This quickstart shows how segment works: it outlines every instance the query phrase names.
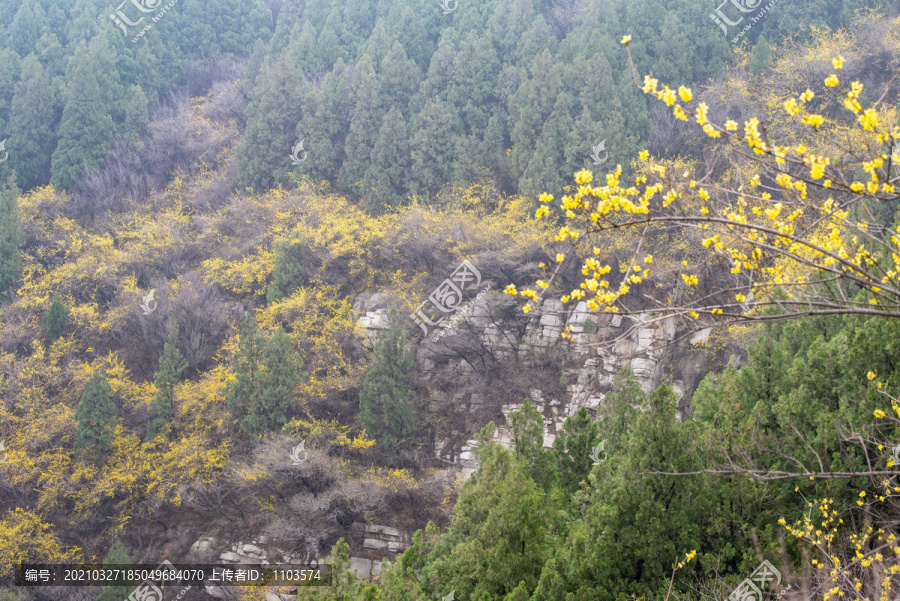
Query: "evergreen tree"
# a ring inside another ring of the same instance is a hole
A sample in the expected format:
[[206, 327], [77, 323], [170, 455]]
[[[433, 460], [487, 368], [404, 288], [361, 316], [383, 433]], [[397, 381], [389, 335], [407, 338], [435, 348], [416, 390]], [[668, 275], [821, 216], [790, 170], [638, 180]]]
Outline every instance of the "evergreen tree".
[[62, 335], [69, 316], [69, 308], [63, 301], [60, 295], [56, 294], [45, 316], [44, 322], [46, 331], [52, 343]]
[[110, 397], [111, 389], [107, 378], [96, 370], [86, 382], [80, 401], [75, 413], [75, 418], [78, 424], [78, 428], [74, 446], [77, 451], [92, 451], [102, 454], [112, 448], [115, 430], [119, 420], [116, 407]]
[[[10, 113], [11, 109], [11, 104], [16, 84], [19, 80], [21, 75], [21, 60], [19, 56], [16, 52], [0, 47], [0, 135], [4, 132], [8, 130], [8, 126], [11, 125]], [[0, 140], [5, 139], [0, 137]]]
[[242, 186], [251, 187], [258, 191], [264, 191], [274, 186], [285, 177], [291, 165], [290, 151], [299, 141], [294, 134], [301, 115], [299, 82], [302, 77], [285, 52], [274, 62], [264, 67], [258, 78], [255, 93], [247, 110], [248, 120], [244, 136], [234, 152], [238, 162], [238, 173]]
[[550, 491], [555, 479], [554, 460], [553, 453], [543, 448], [544, 418], [530, 399], [526, 399], [521, 408], [509, 414], [508, 420], [511, 439], [516, 455], [522, 458], [528, 475], [546, 491]]
[[[118, 570], [125, 566], [130, 566], [132, 561], [131, 555], [121, 540], [116, 540], [104, 558], [102, 563], [105, 569], [113, 569], [114, 565]], [[128, 585], [124, 579], [116, 579], [110, 584], [104, 585], [99, 601], [121, 601], [127, 598], [134, 586]]]
[[305, 281], [305, 269], [303, 263], [303, 253], [306, 245], [300, 240], [278, 242], [275, 246], [275, 264], [273, 272], [273, 282], [267, 287], [266, 296], [268, 303], [276, 302], [289, 295]]
[[22, 77], [15, 86], [15, 92], [12, 101], [11, 113], [14, 117], [10, 124], [8, 148], [14, 149], [9, 158], [10, 166], [15, 170], [24, 190], [30, 190], [37, 186], [48, 183], [50, 178], [50, 158], [55, 146], [56, 109], [57, 99], [49, 74], [45, 71], [37, 57], [31, 54], [22, 61]]
[[410, 141], [410, 150], [412, 165], [409, 187], [422, 195], [433, 193], [450, 180], [456, 147], [456, 137], [461, 128], [457, 114], [449, 105], [439, 100], [429, 100], [422, 112], [417, 117], [412, 128], [413, 134]]
[[293, 406], [293, 390], [301, 379], [301, 362], [290, 339], [281, 328], [268, 340], [259, 334], [258, 323], [249, 315], [242, 324], [237, 351], [233, 359], [235, 379], [230, 381], [226, 389], [226, 400], [230, 411], [237, 420], [242, 431], [254, 436], [270, 431], [279, 431], [287, 421]]
[[23, 235], [18, 206], [18, 197], [20, 192], [15, 183], [15, 174], [13, 173], [4, 184], [0, 185], [0, 294], [5, 294], [13, 283], [20, 278], [22, 267], [20, 248], [23, 243]]
[[72, 59], [66, 75], [67, 83], [66, 97], [59, 134], [59, 140], [51, 160], [51, 183], [58, 189], [71, 189], [74, 185], [74, 178], [85, 171], [99, 167], [111, 145], [114, 131], [114, 123], [104, 99], [106, 95], [101, 89], [91, 55], [86, 45], [82, 44]]
[[300, 371], [301, 363], [291, 340], [280, 327], [264, 344], [261, 354], [262, 369], [258, 377], [259, 386], [258, 403], [251, 403], [247, 416], [242, 423], [243, 430], [252, 433], [260, 433], [270, 431], [278, 431], [287, 423], [294, 406], [293, 390], [299, 383], [302, 377]]
[[260, 356], [264, 341], [260, 336], [258, 329], [258, 324], [252, 315], [248, 315], [242, 322], [238, 342], [238, 348], [233, 357], [233, 362], [234, 379], [229, 381], [226, 388], [226, 402], [229, 410], [241, 427], [251, 405], [258, 404], [259, 386]]
[[404, 115], [409, 115], [412, 109], [410, 103], [416, 92], [419, 84], [422, 80], [422, 72], [413, 60], [409, 58], [402, 44], [397, 40], [387, 52], [380, 64], [379, 71], [379, 92], [380, 108], [383, 113], [392, 110], [398, 110]]
[[371, 154], [372, 163], [367, 170], [362, 185], [367, 211], [374, 215], [384, 214], [390, 207], [401, 205], [406, 190], [405, 185], [409, 170], [409, 148], [406, 123], [400, 110], [393, 106], [388, 112], [379, 130], [378, 137]]
[[339, 58], [325, 78], [320, 90], [307, 85], [305, 97], [302, 103], [303, 113], [302, 121], [297, 126], [296, 135], [298, 139], [306, 139], [310, 158], [295, 169], [316, 181], [324, 179], [335, 180], [340, 168], [345, 139], [349, 129], [349, 116], [353, 107], [351, 90], [348, 81], [348, 70], [343, 60]]
[[21, 3], [12, 21], [6, 29], [6, 46], [15, 51], [21, 56], [26, 56], [34, 51], [44, 25], [44, 12], [37, 0], [27, 0]]
[[360, 411], [356, 419], [378, 442], [382, 448], [391, 449], [413, 437], [415, 433], [416, 412], [415, 405], [415, 393], [412, 387], [415, 374], [415, 363], [405, 332], [399, 322], [399, 313], [392, 309], [390, 317], [390, 327], [381, 331], [375, 346], [374, 359], [363, 380], [360, 396]]
[[772, 52], [772, 48], [768, 43], [764, 35], [761, 34], [753, 48], [749, 65], [750, 72], [754, 75], [758, 75], [762, 73], [768, 65]]
[[371, 162], [371, 154], [377, 139], [381, 117], [378, 98], [379, 86], [371, 58], [368, 54], [364, 54], [357, 65], [354, 75], [355, 81], [353, 97], [354, 103], [350, 123], [350, 127], [345, 146], [346, 155], [337, 181], [344, 189], [358, 191], [367, 168]]
[[591, 455], [593, 449], [598, 443], [597, 435], [598, 431], [597, 424], [593, 423], [587, 409], [581, 406], [575, 415], [567, 418], [560, 433], [553, 442], [557, 463], [557, 484], [562, 488], [571, 491], [577, 490], [581, 482], [586, 479], [593, 466]]
[[177, 319], [174, 314], [169, 317], [168, 330], [168, 338], [159, 364], [159, 368], [155, 375], [155, 384], [157, 392], [154, 402], [157, 410], [158, 416], [151, 426], [150, 433], [151, 437], [163, 429], [174, 418], [174, 389], [182, 373], [188, 365], [177, 346], [179, 331]]
[[549, 532], [559, 527], [559, 514], [555, 506], [527, 474], [526, 461], [497, 444], [480, 444], [476, 452], [480, 462], [479, 470], [466, 482], [455, 505], [450, 529], [435, 546], [427, 564], [422, 570], [422, 588], [433, 594], [429, 598], [439, 597], [454, 589], [458, 599], [501, 599], [519, 589], [513, 599], [522, 598], [522, 592], [532, 591], [537, 583], [541, 568], [550, 554]]

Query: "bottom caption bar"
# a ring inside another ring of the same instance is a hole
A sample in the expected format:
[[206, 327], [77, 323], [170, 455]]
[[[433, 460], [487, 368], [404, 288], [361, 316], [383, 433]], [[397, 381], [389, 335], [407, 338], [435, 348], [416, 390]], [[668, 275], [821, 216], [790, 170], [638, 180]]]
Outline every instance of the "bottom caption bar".
[[14, 585], [26, 587], [53, 586], [125, 586], [129, 585], [150, 587], [177, 586], [330, 586], [332, 582], [332, 566], [328, 564], [297, 565], [293, 564], [279, 565], [234, 564], [224, 565], [173, 564], [167, 561], [159, 565], [147, 564], [117, 565], [85, 564], [35, 564], [21, 563], [16, 566]]

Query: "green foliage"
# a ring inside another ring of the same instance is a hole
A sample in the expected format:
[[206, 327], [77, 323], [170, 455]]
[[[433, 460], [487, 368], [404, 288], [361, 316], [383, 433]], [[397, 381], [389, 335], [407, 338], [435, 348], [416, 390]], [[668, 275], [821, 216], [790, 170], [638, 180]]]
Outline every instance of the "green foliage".
[[110, 90], [101, 88], [100, 81], [103, 77], [87, 45], [82, 43], [78, 47], [66, 73], [68, 84], [59, 132], [59, 142], [52, 156], [52, 172], [51, 183], [57, 188], [70, 189], [74, 186], [76, 177], [90, 169], [98, 168], [111, 145], [114, 129], [114, 124], [106, 98]]
[[107, 378], [96, 370], [86, 382], [75, 416], [78, 428], [74, 446], [77, 451], [97, 452], [101, 454], [112, 449], [115, 429], [119, 421], [116, 406], [110, 398], [111, 388]]
[[238, 344], [233, 360], [234, 379], [229, 381], [226, 392], [227, 404], [231, 413], [238, 421], [240, 429], [251, 436], [257, 436], [266, 432], [279, 431], [287, 422], [294, 407], [293, 389], [299, 384], [302, 376], [300, 372], [301, 362], [288, 335], [280, 328], [269, 338], [260, 335], [258, 325], [253, 316], [248, 316], [242, 324]]
[[753, 49], [749, 66], [751, 74], [758, 75], [768, 66], [773, 51], [765, 37], [761, 35]]
[[163, 354], [160, 360], [159, 368], [154, 377], [157, 392], [154, 402], [159, 417], [151, 425], [150, 437], [165, 428], [172, 420], [174, 416], [174, 394], [175, 386], [184, 370], [189, 366], [178, 348], [179, 328], [176, 316], [172, 314], [169, 319], [168, 326], [168, 339], [164, 346]]
[[598, 427], [592, 420], [586, 408], [581, 407], [574, 416], [567, 418], [563, 425], [562, 430], [554, 440], [553, 446], [557, 463], [557, 481], [560, 488], [571, 491], [577, 490], [580, 484], [591, 470], [593, 465], [591, 453], [598, 441], [597, 437]]
[[394, 449], [414, 436], [416, 423], [415, 392], [412, 386], [415, 376], [415, 361], [405, 332], [400, 323], [399, 314], [394, 308], [389, 315], [390, 326], [380, 332], [375, 348], [373, 361], [363, 380], [360, 396], [360, 407], [357, 420], [378, 443], [383, 449]]
[[[128, 550], [121, 540], [116, 540], [102, 561], [104, 567], [113, 566], [126, 566], [131, 565], [132, 558]], [[133, 587], [126, 584], [120, 579], [114, 584], [104, 586], [99, 601], [120, 601], [129, 595]]]
[[276, 302], [289, 295], [298, 287], [304, 283], [306, 276], [303, 260], [305, 245], [302, 241], [295, 240], [293, 241], [281, 241], [275, 245], [275, 264], [273, 272], [273, 280], [266, 290], [266, 297], [268, 302]]
[[52, 343], [61, 336], [67, 323], [69, 315], [69, 309], [62, 299], [59, 295], [55, 295], [47, 312], [44, 319], [44, 327]]
[[0, 293], [5, 294], [14, 282], [19, 279], [22, 269], [22, 263], [20, 248], [24, 241], [17, 200], [20, 192], [15, 183], [15, 175], [10, 175], [8, 180], [0, 186]]
[[477, 599], [485, 595], [492, 599], [502, 599], [516, 589], [533, 590], [542, 566], [548, 557], [550, 532], [558, 520], [555, 507], [548, 502], [547, 496], [527, 474], [527, 464], [524, 458], [511, 453], [499, 445], [493, 444], [479, 449], [480, 468], [465, 485], [456, 504], [450, 531], [437, 542], [422, 572], [422, 586], [430, 598], [441, 597], [451, 590], [456, 590], [456, 598]]

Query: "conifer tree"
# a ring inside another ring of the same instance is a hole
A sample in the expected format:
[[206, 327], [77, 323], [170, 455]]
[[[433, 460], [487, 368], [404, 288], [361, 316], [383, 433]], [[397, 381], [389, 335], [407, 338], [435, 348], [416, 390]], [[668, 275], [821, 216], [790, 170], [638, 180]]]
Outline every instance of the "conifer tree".
[[371, 162], [371, 154], [377, 140], [381, 116], [379, 108], [379, 84], [371, 57], [365, 53], [357, 64], [355, 72], [354, 106], [351, 115], [350, 126], [345, 146], [346, 157], [343, 163], [338, 180], [340, 185], [347, 190], [358, 190], [367, 168]]
[[[121, 540], [116, 540], [104, 558], [102, 563], [105, 569], [114, 569], [112, 566], [119, 566], [115, 569], [121, 569], [122, 566], [127, 566], [131, 565], [132, 559], [130, 553]], [[122, 579], [112, 580], [112, 584], [104, 585], [99, 601], [120, 601], [127, 598], [132, 588]]]
[[768, 66], [772, 50], [764, 35], [760, 35], [758, 40], [752, 51], [749, 66], [751, 74], [758, 75]]
[[174, 388], [179, 379], [182, 372], [189, 366], [177, 346], [179, 334], [179, 328], [176, 316], [171, 314], [168, 325], [168, 337], [159, 365], [159, 369], [155, 374], [155, 384], [157, 391], [155, 401], [158, 417], [151, 426], [151, 436], [163, 429], [174, 418]]
[[258, 403], [259, 386], [258, 379], [259, 375], [261, 347], [263, 343], [258, 330], [258, 324], [252, 315], [248, 315], [242, 323], [238, 341], [238, 348], [234, 354], [233, 361], [234, 380], [229, 381], [226, 390], [226, 400], [229, 410], [240, 425], [248, 412], [248, 408], [251, 404]]
[[360, 396], [360, 410], [357, 419], [378, 442], [382, 448], [393, 448], [414, 436], [415, 430], [416, 412], [414, 403], [415, 393], [412, 387], [415, 374], [415, 362], [405, 332], [399, 324], [398, 311], [392, 310], [390, 318], [390, 327], [381, 332], [376, 343], [373, 362], [363, 380]]
[[557, 462], [557, 479], [559, 487], [571, 491], [577, 490], [580, 483], [592, 469], [593, 463], [591, 453], [594, 447], [598, 443], [597, 436], [598, 431], [597, 424], [593, 423], [587, 409], [581, 406], [575, 415], [566, 419], [561, 432], [555, 439], [553, 443]]
[[52, 170], [51, 183], [59, 189], [71, 189], [74, 185], [74, 178], [87, 170], [99, 167], [111, 144], [114, 132], [114, 124], [105, 101], [106, 94], [101, 89], [91, 55], [86, 45], [81, 45], [71, 60], [66, 76], [67, 84], [65, 107], [63, 111], [58, 144], [52, 156]]
[[248, 121], [245, 135], [234, 151], [238, 161], [238, 173], [242, 185], [261, 191], [269, 189], [284, 177], [292, 164], [290, 156], [291, 151], [300, 140], [295, 139], [294, 133], [301, 114], [300, 88], [298, 84], [302, 77], [286, 52], [272, 63], [264, 66], [257, 79], [257, 86], [247, 111]]
[[302, 284], [305, 278], [305, 269], [303, 263], [303, 253], [305, 246], [300, 240], [278, 242], [275, 246], [275, 266], [273, 272], [273, 283], [267, 287], [266, 296], [268, 302], [275, 302], [292, 293], [296, 288]]
[[280, 327], [264, 344], [261, 354], [261, 361], [264, 367], [258, 377], [260, 392], [258, 396], [259, 402], [251, 405], [243, 427], [246, 431], [258, 433], [268, 431], [279, 431], [288, 420], [294, 404], [293, 389], [299, 384], [301, 377], [301, 362], [290, 338]]
[[246, 433], [255, 436], [267, 432], [280, 430], [287, 421], [293, 405], [293, 390], [300, 381], [301, 362], [288, 335], [280, 327], [270, 339], [260, 336], [257, 321], [249, 315], [242, 324], [237, 351], [233, 359], [235, 378], [227, 385], [226, 398], [229, 409], [238, 422], [240, 429]]
[[23, 241], [23, 236], [18, 207], [18, 197], [20, 192], [15, 182], [15, 174], [11, 174], [5, 184], [0, 185], [0, 293], [5, 294], [11, 284], [21, 276], [22, 264], [20, 251]]
[[32, 54], [23, 59], [21, 79], [15, 85], [11, 106], [11, 114], [15, 117], [10, 123], [8, 149], [14, 149], [9, 158], [10, 165], [16, 172], [23, 189], [27, 191], [37, 186], [48, 182], [50, 175], [50, 157], [55, 146], [56, 109], [57, 95], [49, 74], [45, 70], [38, 59]]
[[111, 389], [107, 378], [96, 370], [87, 381], [81, 397], [81, 401], [76, 410], [75, 417], [78, 424], [78, 429], [74, 446], [77, 451], [93, 451], [104, 453], [112, 448], [115, 428], [118, 423], [117, 409], [110, 397]]
[[52, 343], [62, 335], [69, 316], [69, 309], [60, 296], [61, 295], [55, 295], [50, 307], [45, 317], [45, 329]]

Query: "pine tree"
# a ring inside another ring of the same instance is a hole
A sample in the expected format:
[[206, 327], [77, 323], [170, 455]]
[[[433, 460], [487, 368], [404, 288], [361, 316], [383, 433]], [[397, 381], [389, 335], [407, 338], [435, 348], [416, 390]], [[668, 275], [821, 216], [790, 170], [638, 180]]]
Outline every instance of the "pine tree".
[[414, 391], [412, 387], [415, 374], [415, 362], [405, 332], [399, 324], [399, 312], [392, 310], [390, 318], [391, 326], [381, 332], [376, 343], [373, 362], [363, 380], [360, 396], [360, 411], [356, 419], [378, 442], [382, 448], [391, 449], [414, 436], [416, 416]]
[[508, 420], [511, 439], [515, 454], [523, 459], [524, 465], [529, 476], [545, 490], [549, 491], [555, 481], [554, 454], [543, 449], [544, 418], [530, 399], [526, 399], [521, 408], [509, 414]]
[[44, 320], [46, 331], [52, 343], [62, 335], [69, 316], [69, 309], [58, 293], [54, 298]]
[[254, 96], [247, 110], [249, 116], [245, 134], [234, 153], [238, 161], [238, 172], [242, 186], [262, 191], [271, 188], [285, 177], [292, 163], [290, 157], [291, 150], [299, 141], [294, 134], [301, 115], [300, 91], [298, 83], [302, 78], [286, 52], [272, 63], [264, 67], [258, 78]]
[[16, 83], [11, 105], [11, 114], [13, 118], [10, 123], [8, 148], [14, 149], [9, 158], [10, 166], [15, 170], [24, 190], [30, 190], [35, 187], [49, 182], [51, 162], [50, 158], [55, 146], [56, 138], [54, 131], [57, 116], [56, 111], [57, 97], [49, 75], [34, 55], [29, 55], [22, 62], [22, 78]]
[[345, 146], [346, 157], [342, 165], [338, 181], [344, 189], [358, 191], [366, 170], [371, 162], [371, 154], [376, 142], [381, 118], [378, 95], [379, 91], [379, 82], [374, 70], [372, 59], [368, 54], [364, 54], [357, 65], [354, 76], [356, 80], [353, 93], [354, 103], [350, 123], [350, 127]]
[[23, 241], [23, 236], [18, 207], [18, 197], [20, 192], [15, 183], [15, 174], [12, 173], [6, 183], [0, 186], [0, 294], [5, 294], [12, 283], [19, 279], [22, 269], [22, 263], [20, 251]]
[[110, 397], [111, 388], [106, 377], [96, 370], [87, 381], [82, 394], [81, 401], [76, 410], [75, 415], [78, 427], [74, 448], [79, 451], [95, 451], [102, 454], [112, 448], [115, 429], [118, 423], [117, 409]]
[[749, 69], [752, 75], [756, 76], [762, 73], [768, 65], [772, 53], [772, 49], [763, 35], [760, 35], [755, 46], [753, 48], [749, 65]]
[[238, 348], [233, 357], [234, 380], [229, 381], [226, 388], [226, 402], [230, 412], [241, 426], [248, 413], [248, 408], [253, 404], [258, 404], [259, 384], [258, 380], [260, 365], [261, 346], [264, 342], [259, 335], [258, 324], [252, 315], [248, 315], [242, 323], [238, 341]]
[[380, 64], [379, 73], [379, 97], [382, 112], [388, 112], [392, 110], [398, 110], [407, 115], [411, 112], [409, 104], [416, 92], [419, 84], [422, 80], [422, 73], [418, 66], [407, 54], [402, 44], [397, 40], [386, 53]]
[[581, 481], [585, 479], [594, 465], [590, 455], [594, 447], [598, 442], [597, 437], [598, 430], [597, 424], [593, 423], [587, 409], [581, 406], [575, 415], [566, 419], [561, 432], [555, 439], [553, 443], [557, 462], [557, 483], [562, 488], [571, 491], [577, 490]]
[[157, 392], [154, 402], [159, 416], [151, 426], [150, 437], [165, 428], [166, 424], [171, 423], [174, 416], [174, 390], [182, 372], [189, 366], [177, 346], [179, 334], [179, 328], [176, 316], [171, 314], [168, 325], [168, 337], [159, 365], [159, 369], [155, 374], [155, 384]]
[[301, 362], [290, 339], [281, 328], [268, 340], [259, 334], [258, 323], [249, 315], [242, 324], [237, 351], [233, 359], [235, 379], [229, 382], [226, 391], [226, 399], [229, 409], [238, 422], [240, 429], [249, 435], [257, 436], [265, 432], [280, 430], [287, 421], [293, 406], [293, 390], [301, 379]]
[[303, 263], [303, 253], [306, 245], [300, 240], [278, 242], [275, 246], [275, 264], [273, 272], [273, 282], [267, 287], [266, 296], [268, 303], [276, 302], [289, 295], [302, 284], [305, 278], [305, 271]]
[[4, 48], [0, 48], [0, 132], [4, 132], [8, 130], [8, 125], [11, 125], [10, 113], [10, 109], [16, 83], [20, 80], [21, 72], [21, 60], [18, 54], [11, 50]]
[[262, 349], [261, 362], [264, 367], [258, 378], [260, 392], [258, 404], [252, 404], [243, 425], [246, 432], [259, 433], [269, 431], [279, 431], [288, 420], [294, 405], [293, 391], [301, 379], [301, 363], [291, 340], [280, 327], [265, 343]]
[[74, 185], [74, 178], [85, 171], [99, 167], [111, 144], [114, 132], [114, 123], [104, 99], [106, 95], [101, 89], [91, 55], [86, 45], [81, 45], [72, 59], [66, 75], [67, 86], [65, 106], [63, 111], [58, 143], [51, 160], [51, 183], [58, 189], [71, 189]]
[[[105, 569], [120, 569], [124, 566], [130, 566], [132, 561], [131, 555], [121, 540], [116, 540], [104, 558], [102, 563]], [[126, 598], [133, 587], [128, 585], [123, 579], [117, 579], [111, 584], [103, 586], [103, 591], [98, 601], [120, 601]]]
[[439, 100], [429, 100], [423, 110], [417, 117], [411, 129], [414, 133], [410, 141], [410, 152], [412, 164], [409, 187], [423, 196], [427, 193], [433, 193], [450, 180], [456, 147], [456, 137], [461, 129], [459, 118], [453, 108]]

